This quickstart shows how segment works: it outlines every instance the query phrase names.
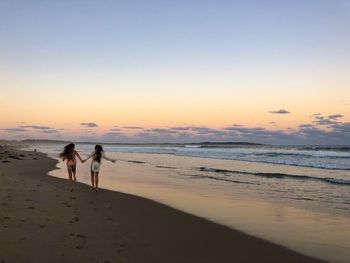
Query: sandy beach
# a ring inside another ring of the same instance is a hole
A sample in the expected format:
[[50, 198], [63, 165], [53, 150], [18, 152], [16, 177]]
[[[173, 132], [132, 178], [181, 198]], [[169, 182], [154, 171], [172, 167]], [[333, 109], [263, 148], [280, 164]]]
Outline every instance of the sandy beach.
[[69, 181], [48, 176], [47, 172], [55, 168], [56, 161], [41, 153], [21, 151], [8, 147], [2, 147], [0, 166], [1, 205], [0, 230], [0, 262], [162, 262], [322, 262], [297, 253], [278, 245], [259, 239], [146, 199], [126, 194], [101, 189], [97, 194], [86, 185], [77, 183], [74, 192], [69, 192]]

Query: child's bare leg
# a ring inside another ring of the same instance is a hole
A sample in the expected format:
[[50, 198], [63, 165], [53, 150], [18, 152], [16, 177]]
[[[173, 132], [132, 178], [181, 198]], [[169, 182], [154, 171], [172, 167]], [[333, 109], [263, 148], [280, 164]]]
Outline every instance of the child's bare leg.
[[91, 184], [93, 189], [95, 187], [94, 182], [94, 173], [95, 172], [91, 171]]
[[69, 168], [68, 170], [69, 180], [71, 183], [71, 190], [72, 192], [74, 188], [73, 185], [72, 172]]
[[76, 180], [76, 170], [73, 170], [72, 172], [73, 178], [74, 183]]
[[95, 188], [97, 192], [98, 186], [98, 178], [99, 172], [95, 172]]

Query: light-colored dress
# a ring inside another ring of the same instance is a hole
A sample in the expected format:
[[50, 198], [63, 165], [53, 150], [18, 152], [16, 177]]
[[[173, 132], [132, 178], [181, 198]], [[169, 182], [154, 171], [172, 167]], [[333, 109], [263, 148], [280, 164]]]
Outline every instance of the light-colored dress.
[[[101, 163], [95, 160], [94, 160], [93, 156], [95, 155], [95, 151], [94, 151], [85, 159], [88, 160], [90, 158], [92, 158], [91, 165], [91, 171], [94, 172], [99, 172], [101, 167]], [[102, 152], [101, 161], [102, 159], [102, 158], [112, 162], [116, 160], [110, 158], [106, 156], [104, 152]]]

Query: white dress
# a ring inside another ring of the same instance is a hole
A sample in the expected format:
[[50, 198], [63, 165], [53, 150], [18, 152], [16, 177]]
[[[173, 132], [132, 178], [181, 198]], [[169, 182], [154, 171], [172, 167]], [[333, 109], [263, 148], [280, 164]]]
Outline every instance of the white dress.
[[[86, 160], [90, 159], [88, 158], [92, 158], [92, 159], [91, 164], [91, 171], [94, 172], [99, 172], [101, 167], [101, 163], [93, 159], [92, 157], [94, 156], [95, 152], [94, 150], [87, 158]], [[104, 153], [103, 151], [102, 153], [101, 160], [102, 158], [112, 162], [116, 160], [107, 157]]]

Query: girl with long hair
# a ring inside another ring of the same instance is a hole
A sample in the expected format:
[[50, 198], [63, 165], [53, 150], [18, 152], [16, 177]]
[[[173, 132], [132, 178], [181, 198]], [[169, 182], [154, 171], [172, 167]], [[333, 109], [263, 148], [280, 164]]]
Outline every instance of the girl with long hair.
[[92, 158], [91, 165], [91, 179], [92, 189], [96, 191], [97, 193], [98, 189], [98, 176], [100, 171], [101, 163], [102, 158], [112, 162], [114, 163], [117, 161], [106, 156], [101, 145], [95, 145], [95, 151], [94, 151], [84, 160], [82, 161], [84, 162], [90, 158]]
[[69, 179], [71, 182], [71, 191], [75, 190], [74, 189], [74, 185], [73, 185], [76, 180], [76, 168], [77, 162], [76, 158], [77, 156], [82, 163], [83, 161], [79, 154], [75, 149], [75, 144], [71, 143], [64, 147], [62, 152], [60, 153], [60, 157], [64, 162], [66, 159], [67, 163], [67, 169], [69, 177]]

